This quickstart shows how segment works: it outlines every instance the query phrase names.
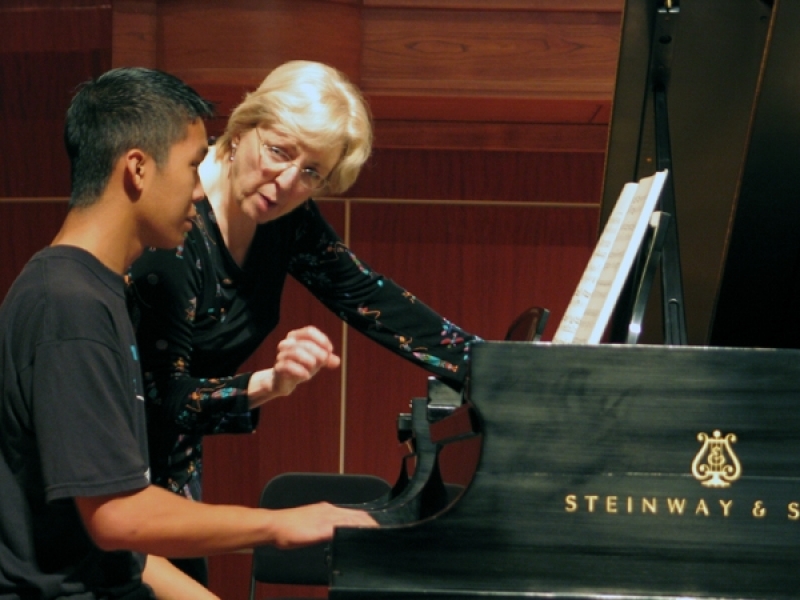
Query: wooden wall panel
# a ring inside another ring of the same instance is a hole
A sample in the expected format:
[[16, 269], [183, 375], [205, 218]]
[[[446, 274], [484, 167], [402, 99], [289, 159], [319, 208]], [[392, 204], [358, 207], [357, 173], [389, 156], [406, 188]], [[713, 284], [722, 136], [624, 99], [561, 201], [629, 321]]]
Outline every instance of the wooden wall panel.
[[158, 47], [157, 42], [158, 20], [158, 0], [115, 0], [113, 4], [112, 37], [112, 58], [114, 67], [133, 66], [152, 68], [158, 68]]
[[[618, 52], [620, 13], [612, 9], [613, 2], [585, 4], [579, 9], [557, 8], [557, 3], [494, 3], [490, 6], [473, 2], [380, 2], [366, 3], [363, 22], [363, 60], [361, 85], [372, 104], [377, 123], [378, 143], [391, 147], [453, 148], [475, 146], [489, 149], [540, 150], [550, 143], [550, 150], [603, 152]], [[414, 135], [403, 135], [404, 121], [414, 121]]]
[[51, 202], [0, 202], [0, 303], [5, 296], [12, 283], [31, 256], [49, 244], [59, 229], [67, 211], [67, 203], [63, 200], [55, 200]]
[[460, 150], [392, 149], [376, 148], [355, 185], [346, 195], [351, 198], [381, 198], [386, 200], [405, 199], [460, 202], [475, 201], [495, 201], [497, 206], [504, 202], [524, 202], [592, 205], [599, 208], [604, 162], [603, 155], [597, 153], [513, 152], [485, 151], [480, 148], [468, 146]]
[[66, 211], [65, 197], [69, 194], [69, 165], [63, 143], [63, 129], [65, 113], [76, 86], [110, 67], [110, 6], [98, 0], [37, 1], [9, 0], [0, 5], [0, 20], [3, 24], [3, 35], [0, 39], [0, 126], [4, 134], [0, 137], [0, 299], [4, 297], [13, 280], [31, 256], [50, 242], [60, 226]]
[[66, 196], [69, 192], [69, 167], [63, 144], [63, 130], [64, 116], [75, 88], [80, 83], [110, 67], [110, 32], [111, 8], [99, 0], [46, 1], [28, 2], [9, 0], [0, 6], [0, 20], [3, 24], [3, 34], [0, 38], [0, 124], [4, 135], [0, 136], [0, 155], [2, 162], [0, 177], [0, 197]]
[[622, 7], [622, 0], [493, 0], [489, 2], [485, 0], [361, 0], [364, 6], [370, 7], [454, 10], [510, 11], [515, 10], [528, 11], [575, 12], [585, 11], [592, 12], [619, 12]]
[[157, 42], [159, 66], [194, 83], [244, 83], [255, 88], [271, 69], [288, 60], [301, 59], [321, 61], [334, 65], [355, 81], [359, 82], [360, 28], [360, 8], [352, 3], [318, 1], [274, 0], [267, 6], [260, 0], [230, 0], [223, 4], [214, 0], [174, 0], [160, 3]]
[[361, 84], [366, 92], [422, 93], [449, 96], [461, 94], [498, 96], [583, 97], [606, 100], [612, 94], [619, 36], [619, 15], [612, 13], [597, 13], [481, 10], [459, 11], [398, 9], [366, 9], [363, 14], [363, 60]]
[[376, 145], [382, 148], [395, 148], [458, 149], [479, 148], [492, 151], [547, 152], [583, 152], [602, 153], [607, 141], [608, 123], [586, 125], [541, 123], [456, 123], [445, 121], [419, 123], [415, 121], [376, 120], [375, 133]]

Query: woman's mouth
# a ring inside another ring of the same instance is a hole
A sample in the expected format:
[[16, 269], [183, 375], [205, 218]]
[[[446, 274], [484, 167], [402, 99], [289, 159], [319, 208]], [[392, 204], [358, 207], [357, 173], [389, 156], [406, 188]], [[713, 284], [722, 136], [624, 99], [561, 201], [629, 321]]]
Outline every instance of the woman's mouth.
[[271, 208], [277, 204], [277, 202], [272, 200], [267, 196], [258, 192], [259, 207], [262, 211], [267, 212]]

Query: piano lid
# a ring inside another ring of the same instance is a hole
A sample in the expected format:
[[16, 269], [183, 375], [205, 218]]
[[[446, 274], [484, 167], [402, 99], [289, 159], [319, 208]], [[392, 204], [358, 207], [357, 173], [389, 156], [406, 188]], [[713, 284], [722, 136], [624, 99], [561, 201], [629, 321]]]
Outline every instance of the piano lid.
[[[672, 0], [670, 10], [661, 2], [626, 1], [620, 57], [612, 115], [600, 223], [603, 227], [624, 184], [653, 174], [657, 167], [653, 88], [660, 83], [665, 89], [686, 321], [689, 344], [758, 347], [797, 347], [800, 343], [800, 318], [793, 309], [800, 295], [797, 267], [800, 256], [800, 204], [793, 174], [800, 157], [800, 38], [795, 34], [800, 23], [800, 3], [783, 0]], [[659, 293], [654, 289], [640, 342], [663, 343]]]

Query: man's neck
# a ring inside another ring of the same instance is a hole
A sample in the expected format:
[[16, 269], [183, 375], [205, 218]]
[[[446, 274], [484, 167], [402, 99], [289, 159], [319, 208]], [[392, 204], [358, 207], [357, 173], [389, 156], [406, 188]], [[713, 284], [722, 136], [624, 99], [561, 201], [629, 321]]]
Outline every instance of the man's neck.
[[69, 245], [83, 249], [90, 253], [111, 270], [121, 275], [125, 273], [132, 262], [141, 254], [144, 249], [135, 234], [135, 225], [127, 215], [121, 215], [117, 212], [105, 209], [102, 201], [89, 207], [71, 209], [59, 231], [50, 246]]

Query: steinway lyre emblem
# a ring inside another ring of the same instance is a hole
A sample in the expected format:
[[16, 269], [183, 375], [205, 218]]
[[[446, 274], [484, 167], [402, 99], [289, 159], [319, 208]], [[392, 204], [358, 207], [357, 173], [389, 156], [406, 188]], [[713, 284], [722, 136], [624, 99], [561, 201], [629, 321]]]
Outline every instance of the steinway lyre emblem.
[[714, 488], [723, 488], [728, 487], [741, 476], [741, 465], [731, 446], [737, 439], [735, 434], [729, 433], [723, 437], [719, 430], [715, 430], [711, 436], [702, 432], [697, 435], [697, 440], [703, 444], [692, 463], [692, 474], [703, 486]]

